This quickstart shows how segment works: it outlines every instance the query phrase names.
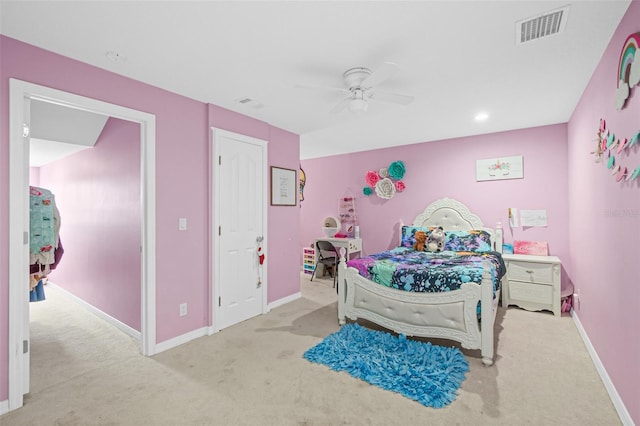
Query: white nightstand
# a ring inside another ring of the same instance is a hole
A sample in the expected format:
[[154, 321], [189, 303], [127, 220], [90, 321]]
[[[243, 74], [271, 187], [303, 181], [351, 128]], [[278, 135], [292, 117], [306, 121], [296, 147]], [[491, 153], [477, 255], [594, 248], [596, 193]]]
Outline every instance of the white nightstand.
[[555, 256], [541, 256], [510, 254], [502, 254], [507, 270], [502, 280], [502, 306], [516, 305], [524, 309], [532, 311], [548, 310], [557, 316], [561, 315], [560, 301], [561, 297], [561, 260]]

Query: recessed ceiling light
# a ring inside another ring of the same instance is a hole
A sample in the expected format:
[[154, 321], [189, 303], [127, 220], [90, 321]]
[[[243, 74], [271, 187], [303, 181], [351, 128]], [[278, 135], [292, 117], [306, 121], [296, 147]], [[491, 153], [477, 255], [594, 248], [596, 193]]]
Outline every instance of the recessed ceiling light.
[[479, 121], [484, 121], [488, 119], [489, 115], [486, 113], [479, 113], [475, 116], [475, 120], [481, 122]]
[[126, 62], [127, 58], [122, 55], [121, 53], [114, 51], [108, 51], [104, 54], [109, 60], [116, 63], [125, 62]]

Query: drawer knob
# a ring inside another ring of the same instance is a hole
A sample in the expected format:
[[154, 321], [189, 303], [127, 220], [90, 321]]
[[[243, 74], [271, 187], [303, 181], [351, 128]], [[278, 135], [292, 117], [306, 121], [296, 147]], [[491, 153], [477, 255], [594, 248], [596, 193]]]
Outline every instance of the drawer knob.
[[526, 270], [527, 273], [531, 274], [535, 271], [532, 270]]

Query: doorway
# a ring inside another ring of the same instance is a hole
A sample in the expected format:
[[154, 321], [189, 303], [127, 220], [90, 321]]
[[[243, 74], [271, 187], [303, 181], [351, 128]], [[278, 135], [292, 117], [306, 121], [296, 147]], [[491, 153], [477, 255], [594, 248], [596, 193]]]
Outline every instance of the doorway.
[[10, 212], [9, 220], [9, 410], [17, 409], [23, 405], [23, 395], [28, 391], [29, 377], [29, 306], [28, 283], [29, 252], [28, 248], [29, 224], [29, 129], [31, 100], [37, 100], [117, 118], [138, 123], [140, 128], [141, 186], [141, 330], [140, 352], [145, 355], [152, 355], [156, 353], [155, 328], [155, 121], [154, 115], [50, 88], [10, 78], [9, 145], [10, 156], [9, 191]]
[[267, 193], [267, 158], [266, 141], [219, 129], [212, 129], [212, 141], [213, 187], [214, 193], [212, 199], [213, 224], [212, 247], [214, 271], [212, 288], [213, 330], [215, 332], [260, 314], [267, 312], [267, 261], [261, 263], [257, 248], [261, 247], [261, 254], [267, 253], [267, 211], [266, 207]]

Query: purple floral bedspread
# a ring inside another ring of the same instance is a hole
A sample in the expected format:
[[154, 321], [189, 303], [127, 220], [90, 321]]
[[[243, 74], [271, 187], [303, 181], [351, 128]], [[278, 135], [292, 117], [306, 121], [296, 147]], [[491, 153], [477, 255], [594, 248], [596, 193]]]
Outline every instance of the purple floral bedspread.
[[500, 281], [506, 270], [502, 257], [499, 253], [493, 251], [479, 252], [456, 252], [448, 251], [435, 253], [431, 252], [418, 251], [407, 247], [398, 247], [391, 250], [361, 258], [354, 259], [347, 262], [347, 266], [356, 268], [361, 276], [385, 286], [401, 290], [417, 292], [443, 292], [457, 290], [465, 282], [481, 283], [483, 274], [483, 260], [489, 260], [491, 265], [490, 273], [493, 281], [494, 296], [500, 285]]

